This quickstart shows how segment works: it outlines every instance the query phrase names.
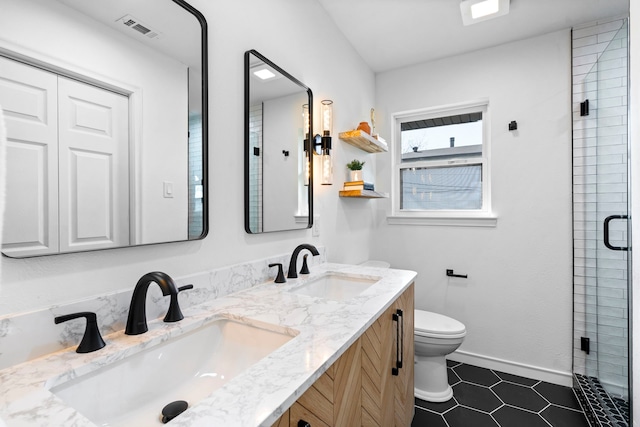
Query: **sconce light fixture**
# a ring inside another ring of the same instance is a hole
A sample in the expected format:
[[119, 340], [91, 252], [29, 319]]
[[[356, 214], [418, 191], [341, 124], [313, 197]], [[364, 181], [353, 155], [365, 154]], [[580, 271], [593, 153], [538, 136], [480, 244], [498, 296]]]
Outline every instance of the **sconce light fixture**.
[[331, 185], [333, 172], [332, 161], [330, 154], [331, 146], [331, 138], [333, 118], [333, 100], [321, 100], [321, 114], [322, 134], [320, 143], [321, 147], [321, 185]]
[[305, 156], [304, 165], [305, 186], [309, 185], [311, 169], [312, 154], [313, 148], [309, 140], [311, 131], [310, 126], [310, 119], [309, 104], [303, 104], [302, 109], [303, 126], [304, 138], [303, 144]]
[[306, 185], [308, 185], [310, 175], [312, 170], [311, 163], [314, 159], [313, 154], [320, 154], [321, 170], [321, 178], [320, 180], [322, 185], [332, 185], [333, 170], [332, 159], [330, 153], [332, 147], [331, 138], [333, 123], [333, 100], [321, 100], [321, 134], [317, 134], [313, 137], [313, 141], [310, 141], [310, 134], [305, 132], [313, 132], [310, 128], [310, 110], [308, 104], [304, 104], [302, 112], [303, 120], [303, 126], [305, 130], [304, 147], [305, 145], [305, 173]]
[[302, 107], [303, 126], [303, 130], [305, 133], [305, 140], [309, 138], [309, 133], [311, 132], [310, 127], [309, 104], [303, 104]]

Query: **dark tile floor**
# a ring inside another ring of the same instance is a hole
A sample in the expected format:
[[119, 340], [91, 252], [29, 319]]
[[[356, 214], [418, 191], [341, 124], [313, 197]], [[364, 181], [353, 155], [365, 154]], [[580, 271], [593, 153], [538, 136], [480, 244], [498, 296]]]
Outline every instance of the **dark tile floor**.
[[447, 360], [449, 381], [455, 395], [450, 401], [442, 403], [431, 403], [416, 398], [416, 411], [411, 427], [573, 427], [590, 427], [576, 399], [572, 388], [557, 385]]

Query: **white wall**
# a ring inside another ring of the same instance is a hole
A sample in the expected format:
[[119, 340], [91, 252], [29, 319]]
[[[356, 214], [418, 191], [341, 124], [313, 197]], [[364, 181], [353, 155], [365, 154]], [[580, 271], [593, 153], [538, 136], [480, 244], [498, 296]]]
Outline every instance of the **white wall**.
[[[570, 385], [572, 328], [571, 151], [571, 63], [570, 32], [566, 30], [484, 50], [379, 74], [376, 81], [376, 104], [381, 117], [380, 132], [389, 135], [391, 113], [485, 98], [489, 99], [490, 122], [492, 209], [498, 219], [496, 228], [476, 227], [388, 225], [385, 216], [391, 211], [390, 200], [379, 205], [372, 258], [388, 260], [395, 267], [418, 271], [416, 286], [416, 307], [449, 315], [465, 323], [468, 334], [460, 350], [480, 366], [492, 367]], [[376, 183], [381, 190], [389, 191], [391, 176], [390, 156], [378, 156]], [[469, 275], [468, 279], [448, 279], [445, 274], [446, 269]], [[508, 132], [508, 122], [517, 120], [518, 131]]]
[[[630, 155], [631, 173], [631, 218], [640, 218], [640, 187], [638, 177], [640, 171], [640, 122], [637, 118], [640, 111], [640, 55], [637, 50], [640, 45], [640, 27], [638, 23], [640, 19], [640, 6], [639, 2], [630, 1], [630, 89], [629, 102], [630, 106], [629, 125], [631, 151]], [[631, 292], [632, 304], [632, 331], [634, 331], [632, 338], [632, 390], [636, 390], [632, 394], [633, 420], [633, 425], [640, 426], [640, 377], [637, 373], [640, 369], [640, 292], [636, 290]], [[632, 279], [632, 285], [640, 283], [640, 252], [636, 249], [631, 253], [633, 266]], [[638, 222], [636, 219], [632, 241], [632, 247], [640, 249], [640, 235]]]
[[[97, 295], [117, 289], [132, 288], [140, 276], [150, 271], [161, 270], [175, 277], [249, 260], [292, 251], [298, 243], [307, 242], [327, 246], [329, 261], [359, 262], [368, 258], [375, 205], [363, 200], [344, 200], [337, 197], [344, 177], [343, 165], [355, 156], [368, 160], [369, 156], [335, 138], [333, 154], [336, 162], [335, 184], [331, 186], [316, 185], [315, 208], [320, 217], [320, 237], [312, 238], [310, 229], [260, 235], [247, 235], [244, 230], [243, 160], [244, 148], [243, 55], [246, 50], [256, 49], [310, 87], [314, 93], [317, 114], [320, 99], [333, 99], [335, 132], [354, 128], [361, 120], [366, 120], [373, 105], [374, 75], [340, 34], [316, 0], [290, 0], [215, 2], [204, 0], [190, 0], [191, 4], [205, 15], [209, 25], [210, 132], [209, 137], [210, 227], [209, 236], [202, 241], [187, 242], [18, 260], [1, 257], [0, 315], [43, 307]], [[12, 28], [23, 25], [14, 21]]]
[[[308, 103], [308, 94], [304, 92], [293, 95], [268, 100], [263, 103], [263, 127], [262, 131], [263, 143], [262, 149], [263, 161], [262, 165], [263, 205], [263, 230], [267, 232], [271, 231], [304, 228], [306, 224], [296, 224], [296, 215], [298, 215], [298, 186], [301, 185], [299, 179], [299, 158], [305, 156], [303, 148], [302, 133], [302, 105]], [[283, 150], [289, 151], [289, 156], [284, 156]]]

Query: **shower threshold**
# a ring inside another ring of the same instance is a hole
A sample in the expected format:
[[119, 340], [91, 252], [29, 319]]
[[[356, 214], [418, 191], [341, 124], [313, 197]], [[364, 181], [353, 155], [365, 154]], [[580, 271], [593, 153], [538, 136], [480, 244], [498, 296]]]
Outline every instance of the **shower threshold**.
[[574, 388], [580, 404], [591, 427], [630, 427], [628, 402], [620, 398], [610, 396], [602, 386], [597, 378], [574, 373]]

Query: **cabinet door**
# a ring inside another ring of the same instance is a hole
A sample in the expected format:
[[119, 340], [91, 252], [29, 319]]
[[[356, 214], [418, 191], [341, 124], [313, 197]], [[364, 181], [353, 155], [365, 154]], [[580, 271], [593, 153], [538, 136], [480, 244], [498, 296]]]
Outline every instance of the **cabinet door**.
[[362, 349], [361, 344], [362, 340], [358, 339], [332, 366], [334, 375], [334, 379], [333, 383], [334, 387], [334, 426], [360, 426], [362, 422], [362, 378], [361, 374], [362, 368]]
[[57, 75], [15, 61], [0, 57], [0, 104], [4, 110], [7, 132], [7, 172], [5, 221], [2, 250], [9, 256], [31, 256], [58, 253], [58, 148]]
[[393, 315], [397, 308], [392, 304], [365, 332], [361, 338], [362, 346], [362, 426], [376, 426], [385, 427], [392, 426], [394, 422], [394, 379], [392, 373], [395, 361], [395, 336], [396, 330]]
[[340, 426], [358, 426], [362, 425], [361, 397], [362, 393], [361, 368], [362, 353], [361, 348], [361, 341], [359, 338], [294, 404], [290, 409], [290, 427], [298, 427], [299, 421], [304, 420], [313, 427]]
[[273, 425], [272, 423], [272, 427], [289, 427], [290, 421], [290, 409], [287, 409]]
[[297, 427], [300, 420], [304, 420], [314, 427], [327, 427], [333, 425], [334, 403], [334, 384], [332, 372], [333, 366], [322, 375], [293, 405], [290, 409], [290, 426]]
[[[414, 355], [413, 326], [414, 288], [412, 284], [376, 321], [362, 336], [362, 382], [363, 386], [362, 405], [362, 426], [386, 426], [407, 427], [411, 425], [414, 412]], [[402, 367], [399, 368], [397, 362], [402, 359]]]
[[409, 427], [412, 421], [415, 409], [414, 402], [414, 285], [412, 284], [396, 301], [393, 306], [397, 313], [397, 309], [402, 313], [400, 317], [401, 333], [401, 347], [402, 366], [398, 371], [398, 375], [394, 377], [394, 398], [395, 420], [394, 425], [397, 427]]

